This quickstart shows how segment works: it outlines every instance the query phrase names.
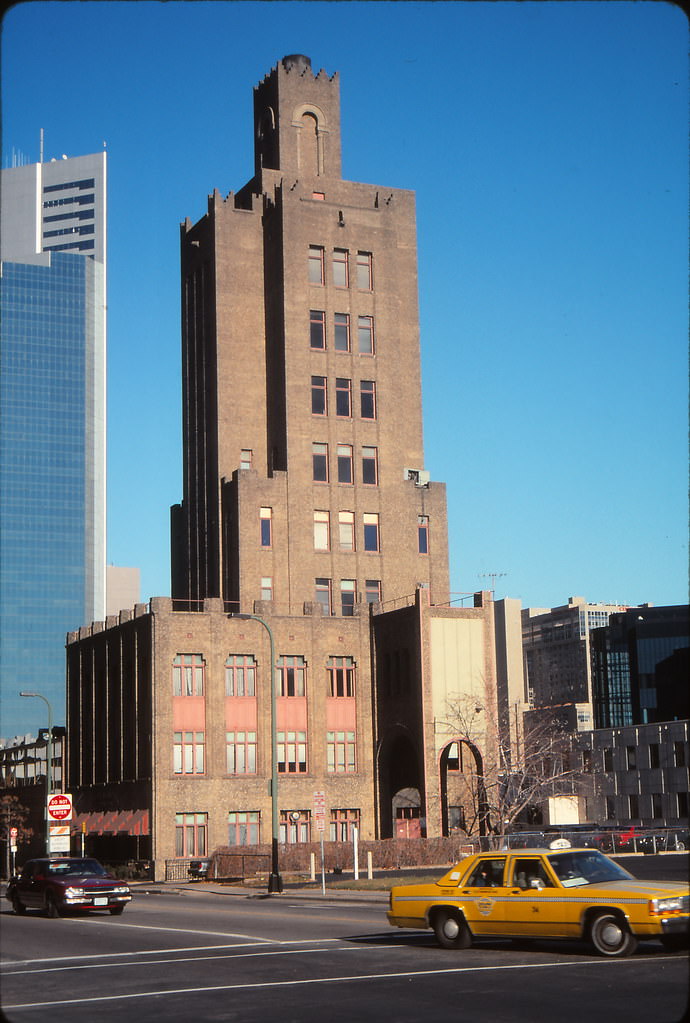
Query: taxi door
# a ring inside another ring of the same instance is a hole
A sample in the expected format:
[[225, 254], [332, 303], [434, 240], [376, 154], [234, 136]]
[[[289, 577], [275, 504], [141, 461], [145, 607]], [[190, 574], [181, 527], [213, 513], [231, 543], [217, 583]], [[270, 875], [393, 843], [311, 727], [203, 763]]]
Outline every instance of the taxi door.
[[537, 855], [513, 856], [508, 866], [506, 894], [504, 902], [504, 931], [506, 935], [536, 938], [543, 936], [567, 936], [568, 930], [564, 928], [562, 890], [557, 885], [542, 857]]
[[487, 936], [503, 934], [504, 920], [504, 882], [506, 862], [506, 856], [496, 855], [486, 855], [480, 859], [465, 882], [458, 890], [467, 922], [473, 934]]

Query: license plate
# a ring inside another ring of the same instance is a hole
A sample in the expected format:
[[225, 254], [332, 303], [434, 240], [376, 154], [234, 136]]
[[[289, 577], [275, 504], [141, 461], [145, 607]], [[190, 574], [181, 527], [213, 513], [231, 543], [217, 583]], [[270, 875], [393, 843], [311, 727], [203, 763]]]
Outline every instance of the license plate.
[[108, 897], [95, 897], [92, 903], [96, 906], [108, 906]]

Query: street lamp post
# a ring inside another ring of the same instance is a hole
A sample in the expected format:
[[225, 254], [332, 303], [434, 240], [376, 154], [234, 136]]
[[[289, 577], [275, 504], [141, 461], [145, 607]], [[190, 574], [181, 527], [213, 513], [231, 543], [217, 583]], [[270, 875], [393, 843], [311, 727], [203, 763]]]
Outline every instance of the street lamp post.
[[282, 880], [279, 870], [279, 853], [278, 849], [279, 839], [278, 782], [277, 757], [277, 723], [276, 700], [275, 663], [275, 651], [273, 634], [269, 625], [262, 617], [253, 614], [233, 613], [231, 617], [242, 620], [253, 620], [259, 622], [268, 633], [270, 649], [270, 689], [271, 711], [271, 757], [272, 765], [271, 784], [272, 830], [271, 870], [268, 883], [268, 894], [282, 892], [283, 888]]
[[46, 804], [44, 808], [45, 817], [46, 841], [46, 855], [50, 856], [50, 823], [48, 815], [48, 804], [52, 791], [52, 739], [53, 721], [52, 706], [46, 697], [39, 693], [35, 692], [26, 692], [22, 691], [19, 695], [22, 697], [39, 698], [45, 703], [48, 709], [48, 728], [47, 751], [46, 778]]

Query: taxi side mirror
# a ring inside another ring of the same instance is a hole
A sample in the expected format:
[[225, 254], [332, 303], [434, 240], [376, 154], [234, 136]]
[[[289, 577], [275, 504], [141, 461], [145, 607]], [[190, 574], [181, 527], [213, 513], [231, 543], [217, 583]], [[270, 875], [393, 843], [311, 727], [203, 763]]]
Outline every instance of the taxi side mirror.
[[543, 880], [539, 878], [532, 878], [530, 882], [530, 888], [540, 890], [545, 887]]

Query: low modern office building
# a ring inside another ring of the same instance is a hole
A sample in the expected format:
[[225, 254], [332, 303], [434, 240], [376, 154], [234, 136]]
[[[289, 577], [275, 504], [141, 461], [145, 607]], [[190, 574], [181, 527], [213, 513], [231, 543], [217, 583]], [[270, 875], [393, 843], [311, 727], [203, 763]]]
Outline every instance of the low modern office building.
[[620, 825], [653, 828], [688, 828], [688, 793], [690, 789], [690, 754], [689, 735], [690, 723], [687, 719], [598, 729], [586, 735], [591, 753], [589, 767], [594, 783], [594, 792], [587, 809], [587, 820]]

